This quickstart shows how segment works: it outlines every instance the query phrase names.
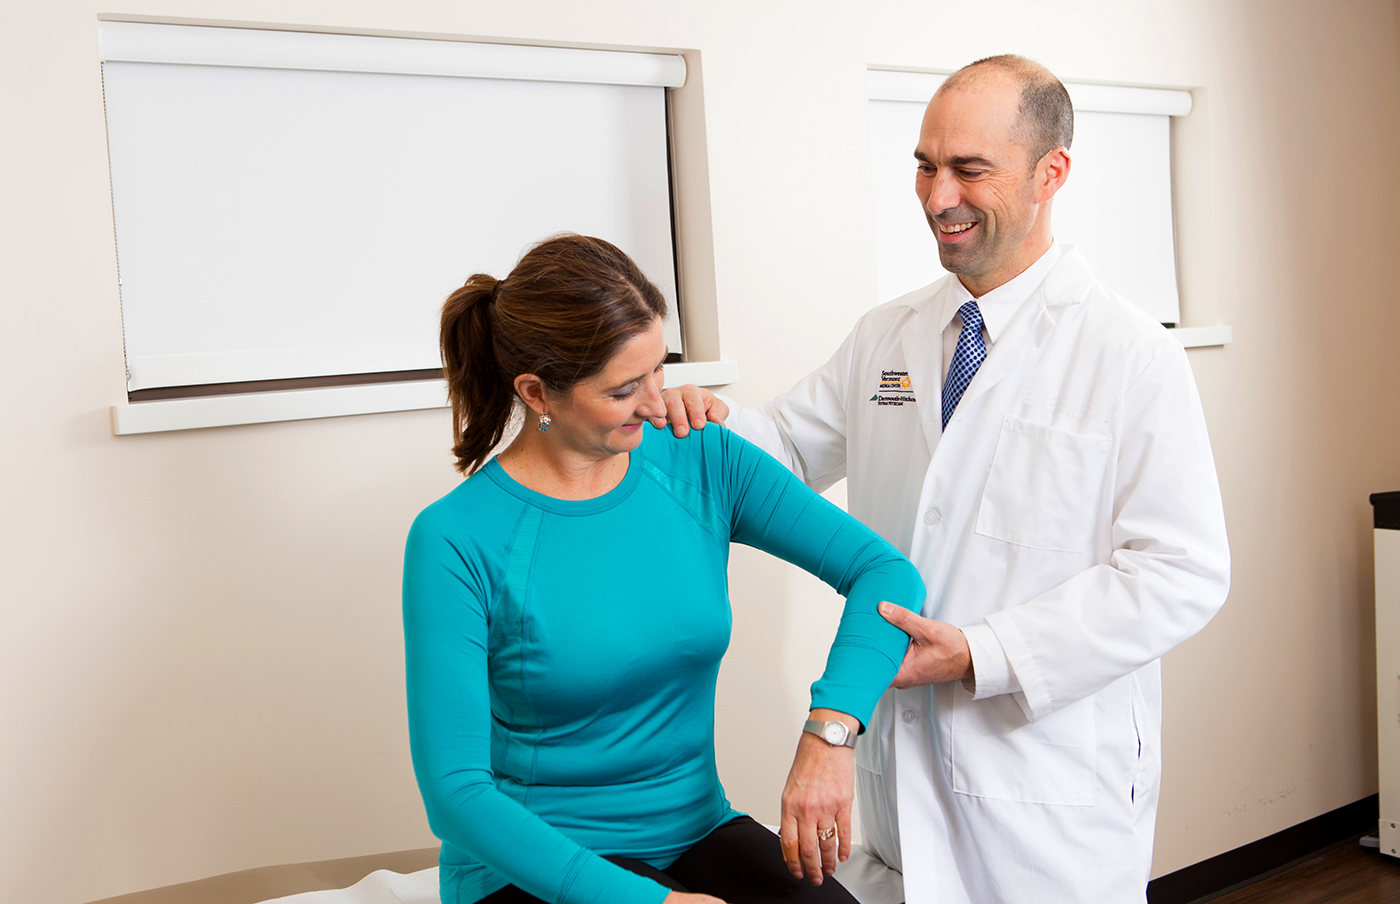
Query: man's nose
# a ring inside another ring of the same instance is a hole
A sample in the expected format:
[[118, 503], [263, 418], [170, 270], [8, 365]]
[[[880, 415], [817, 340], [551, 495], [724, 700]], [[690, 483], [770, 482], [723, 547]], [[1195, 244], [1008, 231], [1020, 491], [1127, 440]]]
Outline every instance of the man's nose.
[[930, 215], [936, 215], [944, 211], [958, 207], [961, 202], [960, 192], [958, 184], [945, 167], [933, 177], [930, 193], [926, 203], [926, 209]]

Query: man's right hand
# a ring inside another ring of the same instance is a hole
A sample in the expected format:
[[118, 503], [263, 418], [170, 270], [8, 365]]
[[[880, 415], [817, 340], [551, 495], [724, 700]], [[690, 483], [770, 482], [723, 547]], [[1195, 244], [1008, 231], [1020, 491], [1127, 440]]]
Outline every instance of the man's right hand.
[[662, 393], [667, 412], [665, 420], [659, 417], [651, 419], [654, 427], [661, 428], [670, 423], [676, 437], [685, 437], [691, 428], [702, 429], [708, 421], [723, 424], [729, 415], [728, 406], [711, 392], [691, 384], [667, 390]]
[[727, 904], [723, 900], [709, 895], [685, 893], [675, 891], [671, 891], [663, 901], [663, 904]]

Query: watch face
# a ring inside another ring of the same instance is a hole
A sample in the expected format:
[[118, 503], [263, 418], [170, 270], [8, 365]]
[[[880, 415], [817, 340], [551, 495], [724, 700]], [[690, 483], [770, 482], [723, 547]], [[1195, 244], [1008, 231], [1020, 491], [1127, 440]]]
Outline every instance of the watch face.
[[823, 735], [826, 741], [833, 746], [840, 745], [845, 739], [847, 732], [845, 726], [838, 722], [833, 722], [826, 725], [823, 731]]

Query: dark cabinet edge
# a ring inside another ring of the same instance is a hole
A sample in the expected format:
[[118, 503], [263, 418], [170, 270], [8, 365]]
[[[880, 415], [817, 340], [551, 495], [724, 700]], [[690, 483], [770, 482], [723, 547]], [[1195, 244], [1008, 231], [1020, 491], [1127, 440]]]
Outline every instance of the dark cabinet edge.
[[1374, 510], [1374, 527], [1378, 529], [1400, 530], [1400, 491], [1370, 494], [1369, 500]]

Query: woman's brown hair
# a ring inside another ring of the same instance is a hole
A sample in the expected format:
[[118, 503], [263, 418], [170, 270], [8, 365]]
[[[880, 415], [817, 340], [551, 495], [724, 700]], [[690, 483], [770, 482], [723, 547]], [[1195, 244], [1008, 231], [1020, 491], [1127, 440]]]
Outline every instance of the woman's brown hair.
[[459, 470], [468, 475], [480, 467], [503, 438], [514, 409], [514, 379], [521, 374], [536, 374], [551, 393], [563, 395], [581, 381], [597, 375], [628, 340], [650, 329], [668, 310], [663, 296], [624, 252], [603, 239], [566, 233], [547, 239], [530, 248], [503, 281], [478, 272], [450, 295], [443, 306], [440, 336], [443, 367], [453, 413], [454, 452]]

